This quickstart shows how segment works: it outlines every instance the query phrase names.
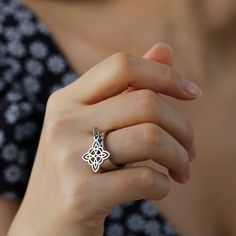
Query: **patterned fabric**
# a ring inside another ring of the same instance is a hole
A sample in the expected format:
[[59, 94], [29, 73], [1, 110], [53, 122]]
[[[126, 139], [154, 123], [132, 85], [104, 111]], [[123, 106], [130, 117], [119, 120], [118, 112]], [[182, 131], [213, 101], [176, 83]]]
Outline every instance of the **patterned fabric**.
[[105, 235], [108, 236], [177, 236], [173, 229], [168, 222], [165, 221], [154, 207], [150, 201], [145, 200], [141, 200], [118, 206], [113, 209], [110, 215], [106, 218], [105, 225]]
[[[24, 196], [38, 144], [44, 116], [47, 99], [52, 92], [67, 85], [77, 78], [65, 60], [63, 56], [50, 36], [48, 31], [44, 25], [36, 18], [30, 10], [22, 6], [15, 0], [0, 0], [0, 115], [0, 195], [7, 198], [21, 200]], [[116, 207], [106, 219], [105, 224], [105, 236], [118, 236], [122, 235], [133, 236], [149, 236], [153, 235], [162, 236], [172, 236], [176, 235], [171, 227], [158, 213], [149, 201], [141, 200], [126, 204]]]

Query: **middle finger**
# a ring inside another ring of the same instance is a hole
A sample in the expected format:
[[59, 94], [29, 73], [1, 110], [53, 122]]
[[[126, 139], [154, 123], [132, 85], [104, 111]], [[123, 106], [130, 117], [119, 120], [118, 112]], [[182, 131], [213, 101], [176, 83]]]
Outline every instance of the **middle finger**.
[[[190, 124], [183, 115], [170, 104], [159, 95], [154, 92], [150, 90], [138, 90], [124, 93], [101, 102], [92, 106], [96, 106], [94, 110], [97, 113], [92, 116], [96, 118], [96, 122], [95, 126], [99, 127], [102, 130], [116, 130], [122, 128], [127, 127], [138, 124], [145, 123], [154, 123], [161, 127], [178, 141], [182, 145], [190, 152], [193, 142], [193, 133], [192, 128]], [[99, 115], [96, 111], [100, 111]]]

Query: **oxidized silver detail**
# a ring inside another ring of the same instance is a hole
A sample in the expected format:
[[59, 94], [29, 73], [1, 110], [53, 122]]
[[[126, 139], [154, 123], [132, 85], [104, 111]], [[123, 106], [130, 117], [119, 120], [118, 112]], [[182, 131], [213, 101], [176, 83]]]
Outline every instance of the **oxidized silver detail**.
[[104, 150], [104, 133], [101, 134], [98, 128], [94, 128], [93, 133], [93, 141], [94, 139], [92, 146], [89, 150], [89, 151], [85, 153], [82, 157], [82, 159], [88, 163], [92, 168], [94, 172], [96, 172], [98, 171], [100, 166], [105, 160], [109, 158], [110, 154], [108, 151]]

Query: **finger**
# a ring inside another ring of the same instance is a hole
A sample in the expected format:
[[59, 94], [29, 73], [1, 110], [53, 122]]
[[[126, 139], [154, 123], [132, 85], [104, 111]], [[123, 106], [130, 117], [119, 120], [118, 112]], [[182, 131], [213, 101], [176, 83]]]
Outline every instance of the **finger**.
[[[166, 65], [173, 66], [173, 50], [168, 44], [162, 43], [157, 43], [149, 50], [144, 54], [143, 58], [144, 58], [161, 63]], [[132, 91], [136, 89], [130, 86], [129, 88], [128, 86], [128, 91]]]
[[105, 145], [107, 149], [111, 153], [110, 160], [115, 164], [126, 164], [143, 161], [151, 159], [155, 162], [165, 167], [170, 171], [171, 175], [177, 182], [184, 183], [189, 180], [190, 176], [189, 163], [190, 165], [187, 151], [170, 135], [162, 129], [156, 125], [152, 123], [146, 123], [132, 126], [114, 131], [108, 134], [105, 141]]
[[168, 44], [164, 43], [157, 43], [157, 44], [153, 46], [150, 50], [148, 50], [143, 57], [147, 59], [151, 60], [164, 64], [171, 66], [173, 66], [173, 50]]
[[123, 53], [117, 53], [103, 61], [88, 71], [81, 77], [73, 83], [68, 86], [67, 87], [68, 94], [84, 104], [93, 104], [123, 92], [130, 86], [136, 89], [148, 89], [168, 95], [177, 98], [187, 100], [194, 99], [202, 94], [200, 88], [192, 82], [184, 79], [179, 72], [169, 66], [158, 63], [141, 57], [137, 57]]
[[94, 184], [92, 187], [93, 194], [97, 197], [90, 203], [92, 208], [98, 211], [102, 209], [109, 209], [113, 208], [118, 205], [132, 201], [137, 200], [144, 199], [148, 199], [159, 200], [165, 197], [169, 193], [170, 189], [170, 184], [169, 180], [167, 176], [156, 171], [151, 168], [147, 167], [133, 167], [104, 173], [98, 176], [99, 175], [94, 176]]
[[[182, 114], [163, 98], [157, 94], [150, 90], [138, 90], [122, 94], [103, 101], [94, 105], [93, 108], [92, 117], [96, 117], [96, 125], [102, 130], [115, 130], [126, 127], [138, 124], [145, 123], [154, 123], [163, 128], [167, 132], [171, 135], [181, 144], [188, 150], [192, 149], [193, 139], [193, 132], [192, 127]], [[96, 111], [102, 111], [99, 113]]]

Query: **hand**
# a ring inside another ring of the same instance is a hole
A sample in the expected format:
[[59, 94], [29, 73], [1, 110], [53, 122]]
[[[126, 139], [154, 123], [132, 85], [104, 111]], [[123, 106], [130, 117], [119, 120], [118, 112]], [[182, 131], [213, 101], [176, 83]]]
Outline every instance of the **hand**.
[[92, 168], [80, 157], [90, 148], [92, 142], [92, 132], [94, 127], [98, 127], [102, 131], [108, 131], [105, 141], [105, 147], [111, 154], [112, 161], [117, 164], [126, 164], [151, 159], [155, 162], [168, 168], [171, 177], [182, 184], [190, 178], [189, 168], [190, 154], [193, 144], [193, 132], [190, 124], [181, 113], [164, 100], [158, 93], [165, 94], [183, 100], [195, 99], [200, 93], [199, 87], [186, 80], [171, 66], [172, 60], [171, 51], [163, 45], [154, 47], [145, 54], [144, 58], [123, 53], [116, 53], [93, 67], [77, 80], [68, 86], [53, 93], [48, 100], [44, 123], [36, 157], [28, 187], [22, 204], [9, 232], [9, 236], [20, 235], [29, 236], [49, 236], [76, 235], [80, 236], [95, 235], [102, 236], [104, 219], [112, 208], [120, 204], [139, 199], [151, 199], [156, 200], [164, 198], [169, 192], [170, 186], [169, 177], [145, 166], [123, 168], [119, 170], [93, 174]]

